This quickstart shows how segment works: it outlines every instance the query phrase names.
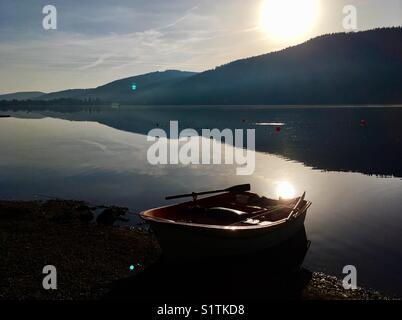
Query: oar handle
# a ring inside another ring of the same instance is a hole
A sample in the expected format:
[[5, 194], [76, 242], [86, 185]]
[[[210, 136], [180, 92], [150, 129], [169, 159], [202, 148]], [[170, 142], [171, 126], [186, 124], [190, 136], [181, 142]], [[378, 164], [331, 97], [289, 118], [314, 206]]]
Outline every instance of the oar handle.
[[194, 195], [192, 194], [183, 194], [181, 195], [169, 196], [165, 197], [165, 200], [170, 200], [182, 198], [191, 197]]

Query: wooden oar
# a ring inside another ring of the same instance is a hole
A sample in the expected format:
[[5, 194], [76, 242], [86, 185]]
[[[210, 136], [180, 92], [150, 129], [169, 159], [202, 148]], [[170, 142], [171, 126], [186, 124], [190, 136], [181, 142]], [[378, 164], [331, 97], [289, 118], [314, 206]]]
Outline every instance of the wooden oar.
[[210, 194], [228, 192], [236, 193], [240, 193], [250, 191], [251, 187], [250, 184], [245, 184], [241, 185], [233, 186], [232, 187], [225, 189], [209, 191], [201, 192], [195, 192], [187, 194], [185, 194], [170, 196], [165, 197], [166, 200], [169, 200], [183, 198], [191, 197], [195, 198], [198, 196]]
[[228, 225], [229, 226], [235, 226], [244, 223], [248, 220], [254, 220], [264, 215], [273, 213], [277, 211], [281, 210], [287, 207], [289, 207], [285, 205], [282, 205], [280, 206], [271, 207], [271, 208], [275, 208], [270, 210], [267, 209], [261, 210], [258, 212], [254, 212], [255, 214], [254, 216], [248, 217], [247, 218], [247, 219], [236, 222]]
[[291, 209], [290, 213], [286, 219], [287, 220], [289, 220], [299, 208], [299, 206], [304, 200], [306, 193], [305, 191], [302, 196], [301, 196], [293, 207], [289, 207], [289, 205], [283, 205], [275, 206], [274, 209], [270, 210], [266, 209], [259, 212], [255, 212], [255, 215], [246, 219], [229, 225], [230, 226], [235, 226], [244, 223], [248, 220], [254, 220], [264, 215], [273, 213], [274, 212], [282, 209], [287, 208]]
[[305, 191], [302, 196], [299, 199], [289, 215], [287, 219], [288, 221], [299, 209], [300, 204], [304, 201], [306, 193]]

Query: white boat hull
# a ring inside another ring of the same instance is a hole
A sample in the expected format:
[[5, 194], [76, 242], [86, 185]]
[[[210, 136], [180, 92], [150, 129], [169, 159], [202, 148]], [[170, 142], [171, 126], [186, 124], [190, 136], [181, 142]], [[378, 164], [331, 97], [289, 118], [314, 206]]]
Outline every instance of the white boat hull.
[[248, 228], [231, 230], [226, 228], [207, 228], [195, 225], [166, 223], [158, 221], [149, 221], [161, 247], [164, 254], [167, 258], [180, 259], [202, 259], [210, 257], [216, 257], [240, 255], [255, 253], [274, 247], [288, 240], [303, 228], [306, 215], [307, 207], [301, 212], [293, 219], [281, 224], [259, 228]]

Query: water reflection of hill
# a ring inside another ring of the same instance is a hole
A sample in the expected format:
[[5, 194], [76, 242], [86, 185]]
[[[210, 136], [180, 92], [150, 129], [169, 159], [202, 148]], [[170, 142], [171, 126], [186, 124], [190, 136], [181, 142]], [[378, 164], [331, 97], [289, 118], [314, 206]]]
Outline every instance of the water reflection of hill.
[[[45, 108], [37, 107], [26, 110], [16, 107], [1, 112], [12, 111], [16, 117], [34, 118], [47, 116], [69, 120], [86, 121], [95, 121], [122, 130], [144, 134], [157, 126], [168, 130], [170, 120], [179, 120], [180, 129], [191, 128], [199, 130], [203, 128], [255, 128], [257, 133], [256, 142], [257, 151], [276, 154], [318, 169], [340, 171], [353, 171], [368, 174], [402, 176], [402, 127], [399, 122], [402, 117], [402, 108], [396, 107], [367, 107], [345, 108], [341, 107], [325, 108], [313, 108], [222, 107], [211, 106], [205, 107], [124, 107], [117, 109], [101, 107], [70, 107]], [[276, 125], [255, 126], [255, 123], [285, 123], [279, 132]]]

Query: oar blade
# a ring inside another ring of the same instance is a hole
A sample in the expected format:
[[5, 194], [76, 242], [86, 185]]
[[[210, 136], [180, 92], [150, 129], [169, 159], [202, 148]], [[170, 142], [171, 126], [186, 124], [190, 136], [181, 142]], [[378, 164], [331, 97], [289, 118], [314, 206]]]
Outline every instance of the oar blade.
[[216, 193], [227, 192], [236, 193], [240, 193], [250, 191], [251, 187], [250, 184], [243, 184], [241, 185], [233, 186], [229, 188], [222, 190], [218, 190], [202, 192], [186, 194], [170, 196], [165, 197], [166, 200], [178, 199], [181, 198], [192, 197], [200, 195], [204, 195]]
[[239, 193], [246, 192], [251, 190], [251, 185], [249, 184], [241, 184], [243, 185], [239, 185], [231, 187], [225, 190], [227, 192]]

